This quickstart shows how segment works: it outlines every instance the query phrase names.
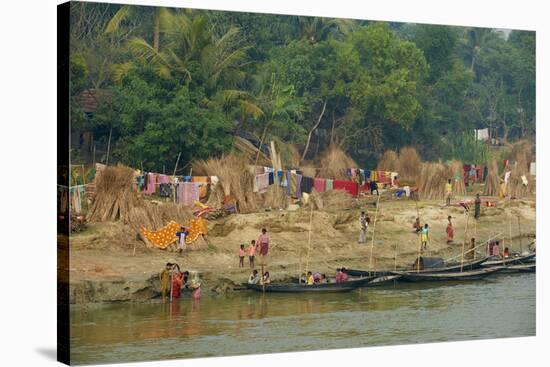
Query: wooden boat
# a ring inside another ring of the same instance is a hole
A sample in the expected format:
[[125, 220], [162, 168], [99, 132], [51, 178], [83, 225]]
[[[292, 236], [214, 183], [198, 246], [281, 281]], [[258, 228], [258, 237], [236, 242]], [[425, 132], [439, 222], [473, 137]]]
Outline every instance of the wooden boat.
[[499, 266], [491, 267], [494, 268], [500, 268], [499, 272], [502, 273], [529, 273], [536, 272], [536, 264], [532, 263], [527, 263], [529, 264], [518, 264]]
[[536, 258], [536, 253], [526, 255], [522, 256], [503, 258], [505, 259], [487, 260], [480, 265], [483, 267], [490, 267], [512, 265], [528, 263], [532, 262]]
[[261, 292], [286, 293], [302, 293], [306, 292], [311, 293], [317, 293], [344, 292], [351, 291], [359, 287], [362, 287], [368, 284], [371, 279], [367, 278], [360, 278], [358, 279], [354, 279], [338, 283], [325, 283], [309, 285], [302, 283], [301, 284], [295, 283], [274, 283], [266, 284], [265, 287], [259, 284], [243, 284], [249, 289]]
[[476, 280], [482, 279], [501, 270], [499, 267], [492, 267], [490, 268], [484, 268], [460, 272], [434, 272], [430, 273], [424, 272], [395, 272], [396, 275], [401, 275], [400, 280], [411, 282], [428, 281], [453, 281]]
[[401, 278], [401, 275], [384, 275], [374, 279], [367, 283], [366, 287], [377, 287], [392, 284], [397, 281]]
[[388, 272], [384, 271], [371, 271], [365, 270], [351, 269], [347, 269], [346, 267], [346, 272], [349, 276], [360, 277], [372, 277], [373, 279], [379, 277], [386, 275], [388, 275]]
[[[467, 271], [477, 269], [481, 267], [483, 263], [487, 261], [487, 257], [481, 259], [465, 262], [461, 265], [460, 263], [454, 263], [450, 265], [419, 270], [418, 273], [429, 273], [460, 272], [462, 266], [462, 271]], [[373, 272], [369, 272], [365, 270], [347, 269], [347, 274], [355, 276], [368, 276], [373, 274], [377, 277], [388, 275], [395, 275], [400, 273], [400, 271]], [[407, 270], [402, 270], [406, 272], [417, 273], [417, 270], [414, 268]]]

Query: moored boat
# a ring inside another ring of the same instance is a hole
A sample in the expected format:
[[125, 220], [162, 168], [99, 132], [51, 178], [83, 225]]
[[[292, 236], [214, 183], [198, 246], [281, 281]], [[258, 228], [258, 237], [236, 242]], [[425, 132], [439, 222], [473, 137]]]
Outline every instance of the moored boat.
[[480, 265], [483, 267], [497, 267], [501, 266], [521, 264], [532, 263], [536, 256], [536, 253], [531, 253], [531, 254], [520, 256], [514, 257], [510, 257], [502, 259], [487, 260]]
[[529, 263], [525, 264], [516, 264], [491, 267], [494, 268], [498, 268], [500, 273], [529, 273], [536, 272], [536, 264], [532, 263]]
[[428, 281], [452, 281], [475, 280], [482, 279], [501, 270], [499, 267], [494, 267], [490, 268], [484, 268], [467, 271], [457, 272], [433, 272], [429, 273], [425, 272], [393, 272], [397, 275], [401, 275], [400, 280], [411, 282]]
[[258, 284], [252, 284], [246, 283], [245, 286], [249, 289], [261, 292], [286, 293], [302, 293], [307, 292], [318, 293], [327, 292], [325, 293], [351, 291], [357, 288], [367, 285], [371, 278], [359, 278], [337, 283], [324, 283], [308, 285], [303, 283], [272, 283], [264, 285]]
[[393, 284], [401, 278], [401, 275], [384, 275], [374, 279], [367, 283], [366, 287], [375, 287], [384, 286], [386, 285]]

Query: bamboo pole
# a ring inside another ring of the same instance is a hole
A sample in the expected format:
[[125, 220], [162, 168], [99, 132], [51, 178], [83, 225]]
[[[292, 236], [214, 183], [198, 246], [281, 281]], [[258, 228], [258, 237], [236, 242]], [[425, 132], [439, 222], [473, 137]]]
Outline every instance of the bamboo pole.
[[[173, 182], [175, 182], [175, 178], [178, 164], [179, 164], [180, 156], [181, 156], [181, 152], [179, 152], [174, 169], [173, 176]], [[176, 191], [178, 191], [174, 189], [173, 192], [173, 198], [175, 204], [176, 202]]]
[[462, 272], [463, 270], [464, 256], [465, 248], [465, 244], [467, 236], [468, 225], [469, 221], [469, 210], [466, 210], [466, 224], [465, 229], [464, 238], [462, 246], [461, 265], [460, 271]]
[[306, 264], [305, 271], [307, 275], [307, 273], [309, 269], [309, 261], [311, 245], [312, 228], [313, 210], [313, 206], [311, 202], [310, 204], [310, 221], [309, 225], [308, 244], [307, 255], [306, 260]]
[[520, 221], [520, 217], [519, 214], [517, 218], [518, 222], [519, 239], [520, 243], [520, 254], [523, 253], [522, 244], [522, 237]]
[[379, 206], [380, 194], [378, 194], [377, 202], [376, 207], [374, 220], [373, 225], [373, 229], [371, 245], [369, 261], [369, 273], [373, 267], [372, 262], [373, 264], [373, 250], [375, 238], [375, 232], [377, 219], [377, 215]]
[[110, 164], [109, 163], [110, 148], [112, 133], [112, 127], [111, 125], [110, 132], [108, 140], [107, 154], [106, 161], [106, 165]]
[[398, 245], [396, 241], [394, 252], [394, 271], [398, 270], [397, 269], [397, 249]]

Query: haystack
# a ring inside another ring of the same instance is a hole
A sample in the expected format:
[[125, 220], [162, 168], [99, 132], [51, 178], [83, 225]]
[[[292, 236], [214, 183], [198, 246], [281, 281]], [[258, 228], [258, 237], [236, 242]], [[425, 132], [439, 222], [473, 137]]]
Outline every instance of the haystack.
[[452, 160], [448, 166], [448, 170], [447, 177], [452, 179], [453, 187], [453, 195], [457, 196], [461, 196], [466, 195], [466, 188], [464, 183], [463, 174], [463, 162], [456, 160]]
[[407, 182], [413, 184], [417, 183], [422, 163], [420, 156], [417, 151], [414, 147], [405, 147], [400, 149], [399, 154], [399, 160], [395, 171], [399, 173], [399, 175], [401, 182]]
[[286, 189], [278, 185], [270, 185], [267, 190], [266, 193], [262, 194], [263, 198], [263, 207], [267, 208], [280, 209], [286, 209], [288, 206], [290, 201], [289, 197], [286, 193]]
[[399, 171], [399, 158], [398, 154], [394, 151], [392, 150], [388, 150], [383, 153], [383, 154], [377, 165], [377, 170], [382, 171], [396, 172]]
[[417, 186], [418, 186], [419, 196], [423, 199], [434, 200], [445, 199], [445, 187], [448, 177], [448, 168], [444, 164], [438, 163], [425, 162], [422, 165], [418, 179]]
[[313, 209], [318, 210], [324, 210], [339, 209], [348, 208], [352, 206], [353, 202], [353, 197], [348, 193], [344, 190], [331, 190], [321, 193], [319, 193], [313, 190], [309, 198], [307, 206], [313, 205]]
[[320, 166], [319, 177], [322, 177], [332, 179], [348, 179], [346, 172], [346, 168], [351, 168], [358, 167], [357, 163], [342, 150], [335, 146], [330, 146], [324, 153], [321, 157], [320, 162]]
[[486, 196], [497, 196], [499, 193], [499, 189], [500, 181], [497, 161], [493, 159], [488, 166], [488, 172], [487, 176], [485, 180], [485, 185], [483, 194]]
[[[252, 191], [254, 179], [254, 174], [249, 171], [247, 156], [235, 155], [231, 154], [220, 158], [211, 158], [207, 160], [198, 161], [193, 164], [193, 171], [202, 174], [209, 176], [217, 176], [219, 180], [218, 184], [223, 191], [224, 200], [228, 198], [234, 200], [238, 211], [242, 213], [252, 212], [258, 208], [257, 196]], [[216, 195], [216, 201], [219, 202], [220, 193], [215, 191]]]
[[144, 205], [143, 200], [137, 191], [134, 179], [134, 171], [128, 167], [120, 165], [113, 167], [106, 167], [96, 181], [96, 195], [88, 216], [91, 221], [101, 222], [110, 221], [114, 222], [119, 221], [126, 224], [133, 222], [134, 210], [136, 207]]
[[533, 144], [526, 140], [516, 142], [512, 147], [510, 158], [515, 164], [512, 169], [508, 184], [508, 193], [513, 197], [520, 198], [525, 196], [532, 192], [533, 185], [524, 185], [522, 178], [524, 175], [528, 181], [529, 179], [529, 165], [532, 160], [533, 162]]
[[93, 222], [119, 222], [130, 225], [133, 229], [138, 230], [143, 227], [154, 230], [160, 228], [173, 219], [181, 224], [185, 224], [194, 217], [189, 209], [177, 204], [144, 200], [142, 196], [137, 192], [135, 181], [134, 170], [125, 166], [120, 165], [106, 167], [96, 181], [96, 194], [87, 218]]

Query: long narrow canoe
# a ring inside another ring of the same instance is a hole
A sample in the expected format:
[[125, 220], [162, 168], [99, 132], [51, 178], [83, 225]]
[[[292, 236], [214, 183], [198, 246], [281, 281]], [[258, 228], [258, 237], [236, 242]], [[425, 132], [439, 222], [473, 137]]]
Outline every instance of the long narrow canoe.
[[430, 273], [422, 272], [418, 273], [414, 272], [396, 272], [395, 275], [401, 275], [400, 280], [411, 282], [428, 281], [446, 281], [469, 280], [477, 280], [482, 279], [501, 270], [499, 267], [492, 267], [460, 272], [438, 272]]
[[482, 263], [481, 266], [484, 267], [494, 267], [519, 264], [527, 263], [531, 263], [536, 256], [536, 253], [532, 253], [527, 255], [515, 257], [511, 257], [497, 260], [488, 260]]
[[401, 278], [401, 275], [384, 275], [374, 279], [367, 283], [366, 287], [377, 287], [392, 284], [397, 281]]
[[305, 293], [303, 292], [319, 293], [328, 292], [326, 293], [337, 292], [344, 292], [351, 291], [359, 287], [362, 287], [368, 284], [371, 279], [367, 278], [359, 278], [361, 279], [356, 279], [338, 283], [325, 283], [309, 285], [293, 283], [273, 283], [265, 285], [265, 287], [259, 284], [243, 284], [249, 289], [261, 292], [288, 293]]
[[[463, 271], [478, 269], [483, 265], [481, 264], [487, 261], [487, 257], [476, 260], [464, 262], [462, 265], [460, 263], [456, 263], [442, 267], [436, 268], [423, 269], [418, 271], [420, 273], [433, 273], [456, 272], [460, 272], [462, 266]], [[369, 276], [369, 274], [373, 274], [377, 277], [386, 275], [399, 274], [400, 272], [391, 271], [381, 272], [370, 272], [370, 273], [366, 270], [347, 269], [347, 274], [354, 276]], [[411, 269], [404, 272], [412, 272], [417, 273], [416, 269]]]
[[500, 268], [499, 272], [502, 273], [529, 273], [536, 272], [536, 264], [532, 263], [527, 263], [529, 264], [516, 264], [514, 265], [496, 266], [492, 268]]

